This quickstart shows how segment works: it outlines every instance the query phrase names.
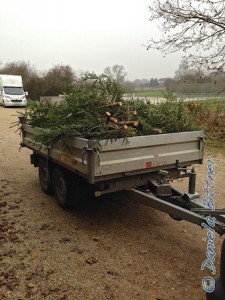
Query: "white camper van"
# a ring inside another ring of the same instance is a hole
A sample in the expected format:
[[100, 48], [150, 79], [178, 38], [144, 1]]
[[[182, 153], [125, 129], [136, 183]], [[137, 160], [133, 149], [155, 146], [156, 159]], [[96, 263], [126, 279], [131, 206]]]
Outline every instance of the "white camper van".
[[1, 75], [0, 73], [0, 105], [3, 105], [3, 107], [16, 106], [26, 107], [27, 103], [26, 94], [28, 94], [24, 92], [22, 81], [22, 77], [17, 75]]

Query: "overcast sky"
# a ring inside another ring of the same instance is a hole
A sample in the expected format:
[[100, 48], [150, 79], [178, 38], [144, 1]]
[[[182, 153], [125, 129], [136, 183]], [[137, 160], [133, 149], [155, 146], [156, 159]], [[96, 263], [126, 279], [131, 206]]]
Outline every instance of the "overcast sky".
[[149, 21], [149, 12], [148, 5], [152, 0], [62, 0], [0, 0], [0, 63], [23, 60], [35, 66], [37, 70], [44, 71], [57, 64], [68, 64], [76, 71], [93, 71], [100, 74], [108, 66], [119, 64], [124, 66], [130, 80], [157, 77], [172, 77], [180, 62], [182, 54], [176, 54], [170, 55], [165, 58], [157, 51], [147, 50], [144, 46], [150, 37], [158, 34], [155, 27]]

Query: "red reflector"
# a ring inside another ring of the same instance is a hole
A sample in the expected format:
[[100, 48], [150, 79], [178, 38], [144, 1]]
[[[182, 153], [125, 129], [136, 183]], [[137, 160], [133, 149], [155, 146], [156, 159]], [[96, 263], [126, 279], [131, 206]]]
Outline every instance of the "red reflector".
[[146, 162], [146, 168], [151, 168], [152, 162]]

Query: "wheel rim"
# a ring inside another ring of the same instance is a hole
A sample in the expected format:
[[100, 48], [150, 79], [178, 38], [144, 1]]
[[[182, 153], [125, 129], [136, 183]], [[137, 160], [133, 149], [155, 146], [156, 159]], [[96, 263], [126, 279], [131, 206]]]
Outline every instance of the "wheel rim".
[[47, 188], [50, 182], [49, 177], [48, 169], [45, 162], [43, 160], [40, 165], [40, 177], [41, 183], [43, 187]]
[[48, 173], [46, 169], [47, 168], [42, 168], [42, 173], [40, 174], [42, 174], [41, 178], [42, 182], [43, 185], [47, 185], [49, 182], [49, 178]]
[[55, 192], [59, 205], [63, 207], [67, 205], [68, 195], [68, 188], [66, 178], [64, 174], [60, 169], [56, 168], [54, 172], [53, 178], [54, 184], [54, 188]]
[[67, 193], [67, 189], [65, 181], [60, 177], [57, 176], [57, 180], [56, 185], [57, 183], [57, 189], [60, 196], [64, 198], [65, 196], [66, 198]]

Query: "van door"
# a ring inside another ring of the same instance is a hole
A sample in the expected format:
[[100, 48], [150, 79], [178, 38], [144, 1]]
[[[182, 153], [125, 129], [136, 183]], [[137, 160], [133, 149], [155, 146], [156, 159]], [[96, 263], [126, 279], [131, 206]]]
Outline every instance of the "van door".
[[3, 88], [4, 87], [0, 86], [0, 104], [3, 104]]

